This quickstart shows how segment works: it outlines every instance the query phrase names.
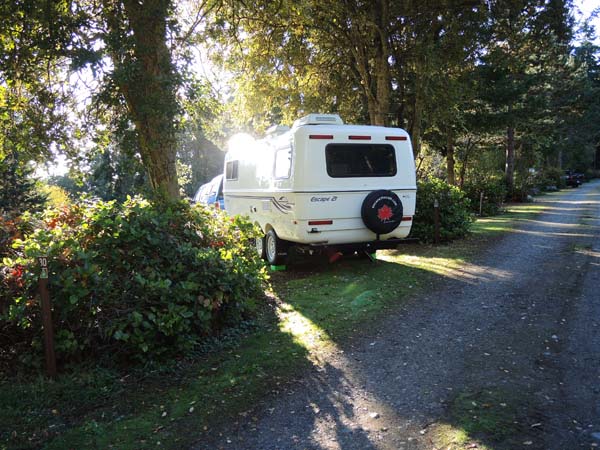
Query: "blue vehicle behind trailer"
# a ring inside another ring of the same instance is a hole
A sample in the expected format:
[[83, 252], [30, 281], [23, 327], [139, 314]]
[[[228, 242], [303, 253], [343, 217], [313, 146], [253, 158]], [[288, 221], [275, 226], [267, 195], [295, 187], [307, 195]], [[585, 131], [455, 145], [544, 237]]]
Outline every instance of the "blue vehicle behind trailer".
[[193, 202], [215, 207], [217, 209], [224, 210], [225, 208], [223, 192], [223, 173], [215, 177], [209, 182], [200, 186], [193, 198]]

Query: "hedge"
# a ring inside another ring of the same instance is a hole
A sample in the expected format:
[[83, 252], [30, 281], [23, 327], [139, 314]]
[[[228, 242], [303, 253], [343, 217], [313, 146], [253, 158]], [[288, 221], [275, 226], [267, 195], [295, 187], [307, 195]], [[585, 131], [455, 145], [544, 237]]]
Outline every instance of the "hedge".
[[93, 353], [95, 359], [124, 360], [141, 360], [185, 354], [200, 344], [205, 338], [242, 319], [251, 301], [261, 295], [266, 272], [252, 245], [257, 230], [241, 218], [230, 218], [217, 211], [183, 202], [167, 204], [135, 197], [123, 202], [80, 202], [64, 208], [46, 210], [32, 233], [23, 235], [11, 224], [0, 222], [3, 237], [14, 232], [10, 251], [5, 248], [0, 276], [0, 358], [15, 358], [30, 363], [41, 360], [40, 308], [36, 296], [38, 274], [37, 257], [45, 254], [49, 259], [49, 287], [51, 292], [57, 353], [62, 363], [81, 359]]
[[436, 199], [439, 203], [440, 225], [440, 237], [442, 241], [449, 241], [466, 235], [473, 220], [470, 210], [470, 201], [460, 189], [437, 178], [419, 181], [417, 187], [417, 195], [416, 210], [411, 235], [424, 242], [433, 242], [435, 234], [434, 205]]

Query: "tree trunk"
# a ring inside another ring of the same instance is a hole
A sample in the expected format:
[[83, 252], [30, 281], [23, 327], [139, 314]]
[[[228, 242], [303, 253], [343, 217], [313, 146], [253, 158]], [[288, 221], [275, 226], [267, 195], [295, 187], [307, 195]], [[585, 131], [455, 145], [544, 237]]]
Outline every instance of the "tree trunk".
[[372, 125], [385, 126], [387, 121], [386, 119], [390, 108], [390, 83], [390, 71], [387, 59], [387, 55], [381, 54], [377, 56], [376, 65], [376, 101], [374, 105], [376, 109], [372, 118]]
[[468, 165], [469, 155], [470, 157], [471, 145], [471, 138], [469, 137], [465, 145], [465, 148], [464, 155], [460, 169], [459, 180], [459, 187], [462, 191], [464, 185], [465, 177]]
[[389, 0], [377, 0], [375, 9], [373, 7], [373, 22], [375, 25], [373, 32], [373, 37], [375, 54], [374, 59], [374, 92], [369, 105], [369, 112], [372, 125], [386, 126], [386, 120], [390, 107], [391, 81], [390, 67], [388, 60], [390, 56], [390, 50], [388, 40], [388, 32], [387, 28], [389, 21]]
[[376, 98], [373, 96], [371, 92], [367, 93], [368, 98], [367, 101], [368, 109], [370, 124], [373, 125], [378, 125], [379, 119], [377, 112], [378, 111], [378, 107]]
[[514, 178], [515, 156], [515, 130], [513, 126], [509, 126], [507, 130], [506, 158], [505, 171], [505, 177], [508, 193], [510, 195], [512, 195], [514, 190]]
[[560, 147], [558, 152], [557, 159], [557, 167], [560, 169], [562, 169], [563, 153], [562, 149]]
[[170, 199], [179, 198], [176, 164], [175, 116], [177, 112], [176, 89], [176, 78], [169, 49], [166, 42], [166, 27], [170, 4], [170, 0], [122, 0], [125, 14], [121, 13], [119, 3], [105, 0], [104, 3], [110, 31], [115, 35], [119, 34], [122, 39], [131, 36], [131, 47], [129, 52], [125, 49], [117, 49], [113, 55], [115, 69], [114, 80], [122, 93], [137, 131], [142, 159], [154, 191]]
[[448, 184], [452, 185], [456, 185], [455, 172], [454, 144], [451, 137], [448, 137], [447, 150], [446, 154], [447, 170], [447, 178]]
[[413, 151], [415, 159], [419, 156], [421, 148], [421, 136], [422, 120], [423, 104], [423, 100], [421, 92], [420, 82], [417, 79], [416, 83], [416, 87], [414, 103], [413, 116], [412, 124], [410, 128], [413, 147]]

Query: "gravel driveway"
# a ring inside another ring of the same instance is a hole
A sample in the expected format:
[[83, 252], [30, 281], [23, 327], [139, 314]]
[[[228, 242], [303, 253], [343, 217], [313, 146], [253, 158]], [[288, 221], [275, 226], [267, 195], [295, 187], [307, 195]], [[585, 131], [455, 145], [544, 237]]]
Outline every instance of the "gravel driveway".
[[[194, 448], [263, 449], [370, 449], [490, 448], [570, 449], [596, 447], [600, 440], [600, 182], [596, 181], [546, 200], [548, 211], [525, 223], [484, 250], [478, 257], [451, 277], [438, 277], [431, 286], [382, 322], [378, 332], [355, 339], [333, 355], [325, 366], [286, 386], [278, 396], [264, 400], [253, 414], [219, 433], [208, 435]], [[459, 444], [452, 444], [453, 433], [465, 428], [465, 421], [479, 422], [481, 412], [494, 418], [498, 433], [487, 431], [473, 435]]]

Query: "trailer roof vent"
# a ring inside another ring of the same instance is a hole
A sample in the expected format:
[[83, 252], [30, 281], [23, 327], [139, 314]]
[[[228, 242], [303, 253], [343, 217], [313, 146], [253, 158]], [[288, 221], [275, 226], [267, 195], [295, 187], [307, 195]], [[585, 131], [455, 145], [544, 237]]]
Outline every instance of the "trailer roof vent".
[[294, 128], [304, 125], [315, 125], [319, 124], [336, 125], [343, 125], [343, 121], [338, 114], [317, 114], [313, 113], [303, 117], [295, 121], [293, 125]]
[[271, 137], [277, 136], [282, 134], [290, 130], [290, 127], [283, 125], [274, 125], [272, 126], [266, 130], [265, 135]]

